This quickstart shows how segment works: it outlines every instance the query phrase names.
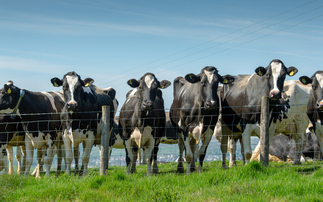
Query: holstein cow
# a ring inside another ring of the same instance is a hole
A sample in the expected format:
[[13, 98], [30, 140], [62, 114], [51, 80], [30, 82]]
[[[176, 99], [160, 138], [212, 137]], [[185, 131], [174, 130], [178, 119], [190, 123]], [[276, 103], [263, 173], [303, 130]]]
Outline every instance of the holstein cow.
[[158, 173], [157, 160], [158, 147], [161, 139], [164, 135], [165, 127], [165, 118], [164, 101], [162, 97], [162, 93], [160, 89], [165, 89], [172, 84], [166, 80], [159, 81], [153, 73], [147, 73], [138, 80], [134, 79], [128, 80], [127, 84], [134, 89], [130, 92], [129, 92], [126, 100], [121, 109], [119, 119], [119, 130], [124, 140], [126, 155], [127, 173], [135, 172], [135, 169], [138, 150], [142, 147], [148, 147], [146, 153], [147, 171], [147, 175], [151, 175], [151, 165], [153, 162], [153, 173]]
[[[306, 114], [307, 105], [311, 91], [311, 87], [309, 85], [305, 86], [298, 81], [291, 80], [289, 81], [285, 81], [283, 89], [282, 98], [278, 103], [273, 109], [272, 117], [279, 119], [279, 121], [273, 120], [276, 125], [274, 134], [283, 134], [292, 137], [294, 140], [296, 145], [294, 149], [295, 151], [295, 156], [293, 156], [294, 164], [299, 164], [302, 152], [307, 139], [306, 130], [308, 126], [309, 120]], [[235, 157], [236, 151], [236, 142], [230, 138], [229, 143], [230, 162], [229, 166], [236, 165]], [[249, 132], [253, 135], [260, 137], [260, 127], [258, 123], [249, 127]], [[249, 160], [254, 160], [259, 155], [260, 149], [260, 142], [259, 142], [253, 153], [253, 157]], [[284, 102], [287, 98], [288, 102], [289, 109], [280, 109], [280, 107], [287, 106], [283, 103], [281, 106], [279, 102]], [[231, 135], [229, 134], [223, 132], [222, 135], [225, 136]], [[222, 127], [226, 127], [224, 123]], [[281, 115], [282, 112], [285, 115]], [[239, 135], [241, 136], [241, 132]]]
[[[179, 146], [180, 156], [178, 162], [178, 166], [177, 170], [180, 172], [184, 172], [183, 161], [183, 153], [184, 147], [186, 152], [187, 174], [195, 170], [195, 159], [199, 158], [199, 164], [198, 171], [202, 172], [202, 168], [207, 148], [212, 136], [216, 124], [218, 119], [219, 111], [219, 99], [217, 93], [218, 83], [228, 84], [234, 81], [234, 79], [231, 75], [222, 76], [218, 74], [218, 70], [212, 66], [207, 66], [202, 69], [200, 74], [196, 75], [192, 73], [185, 76], [186, 82], [183, 77], [177, 77], [174, 81], [174, 99], [170, 111], [170, 116], [172, 123], [178, 132], [179, 140]], [[198, 145], [200, 141], [202, 141], [202, 145], [197, 154], [196, 153]]]
[[320, 147], [321, 152], [323, 152], [323, 121], [323, 71], [316, 71], [311, 78], [307, 77], [308, 76], [303, 76], [299, 78], [300, 82], [305, 85], [310, 84], [312, 85], [312, 92], [311, 92], [307, 107], [307, 113], [308, 117], [313, 125], [313, 132], [315, 132], [316, 136], [317, 136]]
[[19, 87], [14, 86], [12, 81], [9, 81], [0, 91], [0, 113], [15, 115], [19, 116], [21, 119], [23, 124], [23, 128], [26, 133], [25, 139], [26, 155], [26, 159], [25, 176], [29, 174], [31, 165], [33, 161], [33, 155], [34, 149], [41, 150], [44, 146], [47, 148], [45, 158], [44, 158], [46, 170], [46, 176], [49, 176], [50, 169], [54, 154], [55, 143], [59, 144], [63, 143], [60, 141], [61, 135], [61, 124], [59, 116], [61, 110], [64, 104], [62, 96], [59, 92], [34, 92], [18, 88]]
[[[250, 75], [241, 75], [235, 76], [235, 82], [230, 85], [224, 85], [221, 91], [222, 119], [231, 132], [226, 132], [223, 134], [229, 134], [233, 137], [232, 132], [240, 135], [242, 132], [242, 139], [244, 150], [245, 161], [248, 162], [252, 155], [252, 151], [250, 143], [250, 136], [256, 128], [260, 129], [253, 124], [260, 123], [261, 107], [261, 100], [264, 95], [270, 98], [269, 110], [271, 114], [276, 104], [278, 103], [281, 96], [286, 75], [292, 76], [296, 74], [298, 70], [294, 67], [286, 68], [282, 61], [278, 60], [272, 60], [266, 68], [262, 67], [258, 67], [255, 71], [257, 73]], [[221, 150], [223, 157], [223, 167], [226, 167], [227, 140], [228, 136], [226, 135], [222, 135], [221, 142]], [[275, 123], [270, 123], [269, 134], [269, 138], [271, 142], [276, 127]], [[237, 127], [240, 123], [241, 131]], [[269, 120], [273, 120], [271, 116]]]
[[[69, 72], [64, 75], [63, 79], [55, 78], [57, 77], [51, 79], [52, 84], [56, 87], [62, 86], [64, 96], [65, 104], [61, 114], [62, 125], [64, 133], [63, 138], [66, 150], [66, 173], [70, 175], [71, 169], [71, 163], [73, 158], [72, 149], [73, 144], [76, 165], [78, 160], [78, 148], [80, 143], [83, 143], [83, 148], [82, 165], [80, 175], [86, 175], [91, 150], [94, 144], [101, 144], [101, 126], [102, 106], [106, 105], [110, 106], [110, 126], [113, 126], [115, 112], [117, 109], [117, 102], [115, 98], [116, 93], [113, 88], [106, 89], [102, 89], [93, 85], [94, 79], [89, 78], [82, 80], [80, 76], [74, 72]], [[75, 167], [76, 173], [79, 168]]]

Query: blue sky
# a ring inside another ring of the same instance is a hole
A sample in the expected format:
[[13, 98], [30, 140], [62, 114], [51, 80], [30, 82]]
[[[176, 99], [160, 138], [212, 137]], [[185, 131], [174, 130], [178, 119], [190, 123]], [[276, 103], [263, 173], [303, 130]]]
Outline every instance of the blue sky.
[[[323, 68], [323, 1], [293, 1], [289, 0], [257, 1], [215, 1], [211, 0], [193, 1], [189, 0], [167, 1], [88, 1], [84, 0], [72, 1], [14, 1], [0, 0], [0, 81], [3, 85], [9, 80], [13, 80], [16, 86], [33, 91], [45, 91], [62, 90], [51, 86], [50, 79], [54, 77], [62, 78], [65, 73], [75, 70], [83, 79], [90, 77], [95, 80], [94, 84], [102, 88], [115, 87], [120, 104], [119, 111], [125, 99], [126, 92], [131, 89], [126, 83], [129, 78], [139, 79], [146, 72], [153, 72], [159, 80], [167, 79], [172, 82], [174, 78], [191, 73], [199, 73], [202, 68], [208, 65], [217, 67], [221, 75], [252, 74], [257, 66], [267, 66], [272, 59], [281, 59], [287, 67], [294, 66], [300, 70], [294, 77], [286, 78], [296, 80], [303, 75], [311, 76], [314, 72]], [[164, 90], [165, 108], [171, 108], [173, 87]]]

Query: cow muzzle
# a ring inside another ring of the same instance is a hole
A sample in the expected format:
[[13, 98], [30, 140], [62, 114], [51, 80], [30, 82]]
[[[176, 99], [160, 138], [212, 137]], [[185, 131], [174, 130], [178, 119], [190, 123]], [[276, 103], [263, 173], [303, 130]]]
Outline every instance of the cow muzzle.
[[315, 106], [315, 108], [319, 110], [323, 110], [323, 101], [319, 101], [321, 102], [317, 102]]
[[209, 101], [205, 103], [205, 109], [214, 109], [216, 104], [216, 102], [214, 101]]
[[149, 111], [151, 111], [153, 106], [153, 102], [151, 101], [143, 101], [142, 106], [143, 109]]
[[273, 90], [271, 91], [270, 92], [270, 99], [275, 100], [276, 100], [280, 99], [281, 95], [280, 91], [278, 90]]
[[69, 111], [73, 111], [76, 110], [77, 106], [78, 106], [77, 103], [78, 102], [72, 101], [71, 101], [67, 103], [67, 108]]

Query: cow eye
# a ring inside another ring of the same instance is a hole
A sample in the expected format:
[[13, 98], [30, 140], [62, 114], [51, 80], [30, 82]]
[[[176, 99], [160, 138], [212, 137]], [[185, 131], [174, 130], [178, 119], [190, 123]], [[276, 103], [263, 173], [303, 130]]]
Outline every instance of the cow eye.
[[271, 76], [268, 74], [266, 74], [266, 77], [268, 80]]
[[316, 86], [314, 85], [312, 85], [312, 89], [315, 90], [316, 88]]

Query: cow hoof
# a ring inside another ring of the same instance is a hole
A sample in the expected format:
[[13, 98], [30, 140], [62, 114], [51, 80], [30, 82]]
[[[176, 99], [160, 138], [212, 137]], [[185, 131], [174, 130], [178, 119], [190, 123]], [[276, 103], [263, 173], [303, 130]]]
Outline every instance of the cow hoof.
[[230, 162], [229, 167], [237, 166], [237, 164], [235, 163], [231, 163]]
[[299, 161], [300, 162], [295, 162], [294, 160], [293, 165], [300, 165], [303, 164]]

